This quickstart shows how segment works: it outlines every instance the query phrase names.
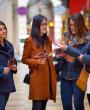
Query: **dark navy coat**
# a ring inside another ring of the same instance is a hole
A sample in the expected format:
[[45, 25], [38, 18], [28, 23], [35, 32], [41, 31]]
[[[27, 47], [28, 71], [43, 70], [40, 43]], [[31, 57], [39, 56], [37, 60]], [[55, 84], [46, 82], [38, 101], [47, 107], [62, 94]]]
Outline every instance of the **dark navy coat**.
[[90, 41], [87, 45], [86, 54], [83, 55], [82, 61], [85, 65], [85, 67], [86, 71], [90, 73]]
[[77, 58], [80, 54], [81, 52], [83, 54], [82, 63], [86, 65], [85, 66], [86, 71], [90, 73], [90, 42], [89, 42], [83, 47], [82, 51], [76, 49], [70, 46], [68, 46], [67, 50], [64, 52], [70, 54], [72, 56], [76, 57]]
[[[66, 58], [61, 57], [60, 64], [61, 62], [60, 68], [60, 72], [61, 72], [60, 76], [61, 80], [62, 78], [67, 79], [69, 78], [73, 80], [78, 78], [79, 75], [83, 66], [83, 62], [82, 64], [77, 58], [83, 50], [83, 49], [86, 44], [81, 44], [77, 46], [77, 49], [73, 48], [72, 46], [68, 46], [67, 51], [66, 49], [65, 53], [70, 55], [76, 58], [75, 59], [73, 62], [70, 62], [65, 59]], [[77, 51], [78, 50], [80, 51]]]
[[[0, 44], [0, 92], [9, 92], [7, 93], [14, 92], [15, 91], [15, 87], [13, 77], [13, 73], [16, 73], [16, 71], [12, 71], [12, 69], [7, 75], [3, 74], [4, 67], [7, 67], [8, 65], [8, 60], [9, 62], [10, 58], [14, 58], [14, 50], [12, 45], [9, 41], [5, 40], [4, 42], [4, 46], [1, 46]], [[16, 61], [15, 59], [15, 63], [16, 65]]]

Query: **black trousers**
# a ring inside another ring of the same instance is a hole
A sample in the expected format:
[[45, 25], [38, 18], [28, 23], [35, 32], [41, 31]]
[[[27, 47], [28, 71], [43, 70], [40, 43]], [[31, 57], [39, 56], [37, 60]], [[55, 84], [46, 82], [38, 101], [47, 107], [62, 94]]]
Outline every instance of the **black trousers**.
[[87, 94], [87, 97], [89, 105], [90, 107], [90, 94]]
[[47, 100], [33, 100], [32, 103], [33, 103], [32, 106], [32, 110], [46, 110], [46, 108]]

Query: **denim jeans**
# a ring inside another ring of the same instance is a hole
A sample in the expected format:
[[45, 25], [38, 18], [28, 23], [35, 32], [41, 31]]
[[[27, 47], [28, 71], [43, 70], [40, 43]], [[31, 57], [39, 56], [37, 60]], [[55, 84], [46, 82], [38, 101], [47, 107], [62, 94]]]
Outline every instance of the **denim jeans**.
[[63, 110], [73, 110], [73, 102], [74, 104], [75, 110], [84, 110], [84, 99], [85, 93], [80, 90], [76, 85], [76, 80], [69, 80], [61, 79], [61, 101], [62, 99]]
[[5, 110], [5, 107], [7, 103], [9, 96], [10, 93], [0, 93], [0, 110]]

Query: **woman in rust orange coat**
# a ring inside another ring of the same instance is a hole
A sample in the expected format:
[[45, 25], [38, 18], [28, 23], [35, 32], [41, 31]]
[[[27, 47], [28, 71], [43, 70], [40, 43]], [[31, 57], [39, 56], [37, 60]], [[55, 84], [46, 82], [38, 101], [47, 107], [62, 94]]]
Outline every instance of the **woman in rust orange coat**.
[[29, 38], [26, 38], [25, 42], [24, 47], [22, 58], [22, 61], [23, 63], [28, 65], [30, 70], [31, 70], [30, 79], [30, 84], [29, 99], [33, 100], [32, 101], [32, 110], [46, 110], [46, 105], [48, 100], [50, 99], [55, 101], [56, 99], [56, 80], [57, 80], [55, 71], [52, 60], [52, 56], [49, 55], [49, 54], [52, 50], [52, 44], [47, 35], [47, 21], [46, 17], [45, 17], [41, 15], [36, 15], [33, 19], [32, 27], [31, 32], [31, 34]]

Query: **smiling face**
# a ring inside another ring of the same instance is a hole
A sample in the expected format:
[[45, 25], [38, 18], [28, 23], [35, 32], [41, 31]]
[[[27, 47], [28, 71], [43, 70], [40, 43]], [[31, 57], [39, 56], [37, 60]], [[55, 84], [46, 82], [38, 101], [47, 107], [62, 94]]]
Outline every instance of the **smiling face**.
[[0, 40], [6, 39], [5, 38], [7, 34], [7, 30], [5, 26], [1, 24], [0, 25]]
[[47, 23], [46, 19], [43, 19], [40, 26], [40, 32], [41, 36], [46, 33], [47, 33]]

